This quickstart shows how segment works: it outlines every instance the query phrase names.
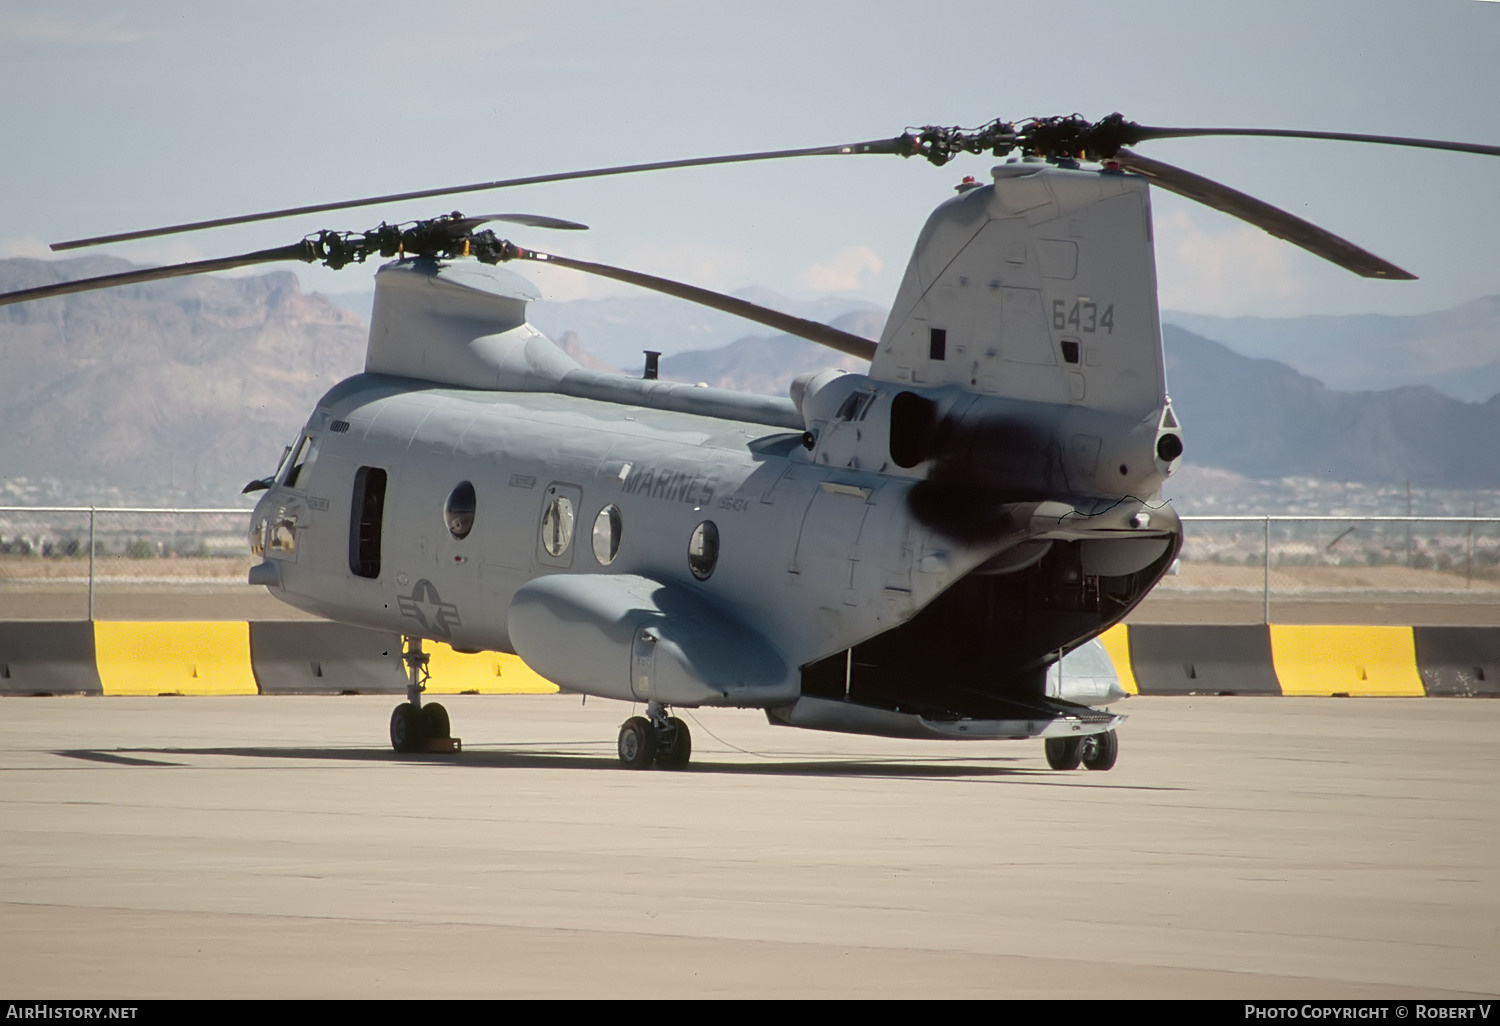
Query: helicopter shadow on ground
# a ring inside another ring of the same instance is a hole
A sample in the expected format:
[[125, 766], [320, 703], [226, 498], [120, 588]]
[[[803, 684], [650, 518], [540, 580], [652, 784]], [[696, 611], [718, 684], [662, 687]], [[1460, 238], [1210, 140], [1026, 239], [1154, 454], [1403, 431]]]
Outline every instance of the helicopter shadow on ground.
[[[179, 760], [203, 757], [300, 760], [353, 763], [408, 763], [471, 769], [552, 769], [630, 772], [615, 759], [611, 743], [608, 754], [586, 755], [550, 742], [527, 747], [469, 749], [451, 753], [397, 753], [386, 749], [290, 747], [137, 748], [58, 750], [53, 755], [120, 766], [186, 769], [190, 764]], [[685, 770], [659, 771], [700, 776], [713, 774], [731, 777], [766, 776], [957, 781], [986, 779], [1137, 790], [1166, 791], [1188, 790], [1182, 787], [1143, 785], [1115, 785], [1093, 773], [1056, 771], [1031, 765], [995, 765], [999, 762], [1019, 762], [1021, 757], [992, 757], [981, 759], [952, 756], [919, 759], [873, 758], [784, 759], [774, 756], [758, 756], [758, 762], [735, 762], [695, 759]]]

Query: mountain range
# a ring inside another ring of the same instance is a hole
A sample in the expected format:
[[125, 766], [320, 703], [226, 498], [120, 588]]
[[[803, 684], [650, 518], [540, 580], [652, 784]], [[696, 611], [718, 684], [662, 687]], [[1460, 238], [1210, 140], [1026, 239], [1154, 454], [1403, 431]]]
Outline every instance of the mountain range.
[[[362, 369], [365, 329], [357, 317], [320, 296], [304, 294], [294, 273], [282, 271], [253, 276], [182, 278], [0, 307], [0, 490], [0, 503], [31, 496], [16, 480], [57, 479], [48, 501], [229, 504], [246, 482], [272, 472], [318, 396], [338, 380]], [[129, 269], [132, 265], [114, 258], [92, 257], [68, 261], [0, 260], [0, 292]]]
[[1500, 296], [1489, 296], [1446, 310], [1411, 316], [1359, 315], [1285, 318], [1217, 317], [1169, 311], [1162, 318], [1196, 334], [1219, 341], [1242, 355], [1280, 361], [1338, 391], [1384, 390], [1409, 385], [1427, 385], [1455, 398], [1482, 403], [1500, 392]]
[[[294, 274], [278, 272], [251, 276], [183, 278], [0, 308], [0, 503], [39, 500], [33, 483], [46, 478], [58, 482], [46, 501], [226, 504], [237, 500], [241, 484], [270, 472], [322, 391], [362, 367], [365, 330], [358, 316], [321, 295], [303, 293]], [[1282, 362], [1235, 351], [1234, 342], [1206, 337], [1209, 331], [1276, 341], [1267, 324], [1193, 321], [1202, 332], [1180, 326], [1186, 315], [1170, 315], [1164, 334], [1169, 382], [1192, 464], [1261, 480], [1298, 476], [1324, 480], [1471, 489], [1500, 489], [1500, 398], [1464, 402], [1428, 382], [1371, 390], [1340, 390]], [[781, 395], [790, 379], [807, 370], [859, 364], [799, 339], [735, 329], [672, 300], [644, 298], [535, 305], [533, 321], [583, 363], [638, 368], [640, 348], [661, 348], [663, 377]], [[1500, 334], [1500, 296], [1422, 318], [1300, 318], [1287, 332], [1317, 335], [1324, 352], [1342, 351], [1344, 364], [1362, 362], [1359, 352], [1391, 350], [1402, 337], [1419, 353], [1457, 352], [1460, 338], [1480, 340]], [[91, 257], [72, 261], [0, 260], [0, 291], [129, 268], [123, 260]], [[761, 293], [756, 301], [832, 322], [854, 334], [877, 337], [885, 313], [868, 305], [826, 300], [797, 304]], [[733, 331], [727, 343], [684, 349], [682, 338], [718, 341]]]
[[1479, 404], [1456, 399], [1424, 384], [1379, 391], [1336, 391], [1278, 361], [1241, 356], [1227, 346], [1168, 323], [1163, 330], [1167, 376], [1175, 410], [1183, 426], [1188, 460], [1258, 479], [1305, 477], [1374, 484], [1470, 489], [1500, 488], [1500, 449], [1493, 444], [1500, 435], [1500, 395]]

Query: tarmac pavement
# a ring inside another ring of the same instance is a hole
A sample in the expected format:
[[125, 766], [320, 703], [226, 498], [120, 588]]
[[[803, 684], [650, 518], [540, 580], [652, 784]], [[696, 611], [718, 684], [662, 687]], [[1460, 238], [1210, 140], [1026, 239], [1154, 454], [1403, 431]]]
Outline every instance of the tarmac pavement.
[[465, 747], [455, 755], [396, 756], [384, 742], [389, 697], [0, 698], [0, 993], [16, 998], [349, 997], [969, 997], [1468, 998], [1500, 995], [1500, 801], [1500, 703], [1477, 699], [1131, 698], [1115, 770], [1051, 772], [1037, 743], [911, 742], [778, 729], [752, 711], [690, 710], [695, 760], [686, 772], [620, 769], [613, 748], [626, 705], [575, 697], [444, 697]]

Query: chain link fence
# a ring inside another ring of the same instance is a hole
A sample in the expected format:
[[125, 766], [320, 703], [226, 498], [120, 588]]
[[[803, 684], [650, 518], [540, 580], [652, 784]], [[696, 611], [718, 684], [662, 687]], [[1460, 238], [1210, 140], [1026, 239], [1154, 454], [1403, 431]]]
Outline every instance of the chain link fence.
[[1262, 622], [1272, 622], [1275, 604], [1289, 602], [1500, 604], [1500, 517], [1441, 517], [1302, 515], [1218, 516], [1184, 516], [1184, 544], [1180, 557], [1158, 589], [1163, 597], [1258, 599]]
[[[1233, 619], [1271, 622], [1276, 605], [1293, 602], [1500, 604], [1500, 517], [1307, 516], [1220, 516], [1184, 515], [1185, 542], [1180, 556], [1152, 599], [1237, 605]], [[0, 507], [0, 619], [196, 619], [287, 618], [301, 615], [245, 583], [252, 560], [248, 548], [249, 509], [190, 508]]]
[[[249, 509], [198, 508], [0, 507], [0, 619], [158, 619], [144, 601], [135, 612], [130, 608], [153, 596], [162, 596], [174, 610], [191, 612], [197, 600], [222, 594], [238, 596], [249, 591], [246, 581], [251, 561], [248, 546]], [[218, 617], [210, 612], [206, 619], [237, 618], [232, 614]]]

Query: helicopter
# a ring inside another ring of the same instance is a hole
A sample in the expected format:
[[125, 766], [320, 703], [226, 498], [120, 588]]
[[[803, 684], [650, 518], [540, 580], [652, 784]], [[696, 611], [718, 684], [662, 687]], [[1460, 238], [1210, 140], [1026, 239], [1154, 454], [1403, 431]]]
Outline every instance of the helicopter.
[[[380, 257], [364, 370], [322, 396], [275, 472], [245, 488], [263, 492], [250, 516], [251, 584], [319, 617], [401, 634], [410, 685], [389, 721], [391, 746], [402, 753], [449, 745], [452, 725], [443, 706], [424, 702], [428, 640], [461, 650], [511, 652], [564, 690], [645, 705], [620, 726], [616, 752], [627, 768], [688, 766], [692, 735], [674, 710], [713, 706], [761, 709], [773, 724], [898, 738], [1041, 739], [1051, 768], [1109, 770], [1117, 761], [1120, 689], [1095, 639], [1123, 619], [1165, 574], [1182, 546], [1182, 524], [1161, 492], [1186, 450], [1164, 377], [1149, 190], [1152, 184], [1227, 212], [1359, 275], [1401, 281], [1415, 276], [1319, 227], [1221, 184], [1129, 149], [1151, 139], [1216, 135], [1276, 136], [1350, 141], [1500, 155], [1500, 147], [1403, 137], [1283, 130], [1149, 127], [1115, 114], [1093, 123], [1078, 115], [992, 122], [975, 130], [928, 125], [885, 140], [589, 169], [292, 208], [58, 243], [59, 250], [391, 202], [559, 181], [731, 163], [816, 156], [900, 155], [942, 166], [962, 153], [1000, 157], [987, 184], [966, 178], [923, 227], [878, 342], [683, 282], [523, 247], [481, 226], [505, 220], [533, 229], [579, 230], [582, 224], [536, 215], [444, 216], [360, 232], [322, 231], [276, 249], [59, 283], [0, 295], [0, 304], [288, 259], [342, 267]], [[526, 320], [538, 290], [511, 268], [534, 261], [603, 276], [738, 315], [869, 362], [867, 373], [826, 370], [797, 377], [784, 399], [663, 381], [650, 360], [641, 378], [584, 369]]]

